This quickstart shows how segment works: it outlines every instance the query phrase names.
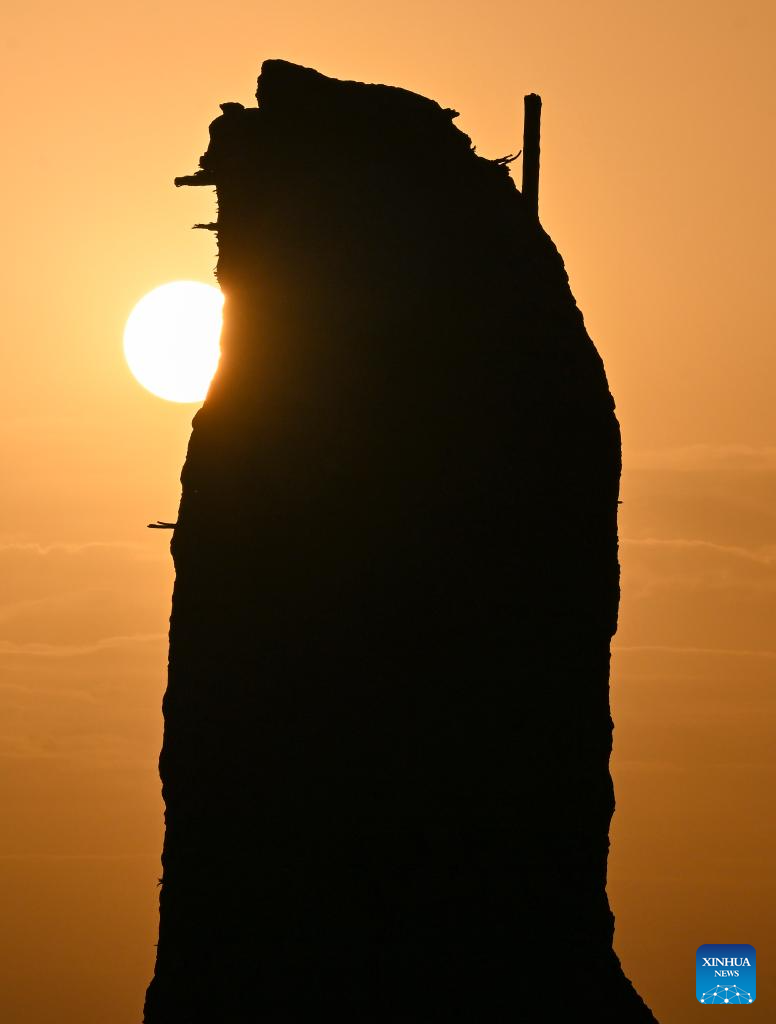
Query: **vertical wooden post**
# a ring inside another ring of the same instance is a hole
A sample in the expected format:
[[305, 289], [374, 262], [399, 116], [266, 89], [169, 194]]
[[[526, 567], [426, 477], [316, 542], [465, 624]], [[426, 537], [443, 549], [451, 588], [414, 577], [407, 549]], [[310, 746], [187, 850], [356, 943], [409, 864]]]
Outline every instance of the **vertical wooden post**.
[[526, 205], [526, 209], [532, 217], [538, 220], [538, 206], [540, 142], [541, 97], [535, 93], [524, 96], [523, 170], [522, 185], [522, 192]]

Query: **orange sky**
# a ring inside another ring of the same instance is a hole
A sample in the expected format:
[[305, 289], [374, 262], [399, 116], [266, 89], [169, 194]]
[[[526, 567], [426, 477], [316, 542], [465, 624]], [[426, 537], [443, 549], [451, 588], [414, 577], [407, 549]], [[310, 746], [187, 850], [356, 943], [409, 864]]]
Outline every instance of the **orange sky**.
[[625, 437], [621, 527], [624, 596], [613, 664], [614, 772], [618, 803], [610, 864], [610, 895], [617, 918], [616, 945], [627, 971], [664, 1024], [700, 1020], [694, 993], [694, 953], [702, 942], [752, 943], [760, 959], [758, 999], [747, 1014], [765, 1022], [776, 1014], [774, 828], [776, 681], [776, 411], [772, 261], [776, 10], [770, 2], [666, 2], [419, 3], [307, 2], [62, 4], [32, 1], [5, 16], [3, 37], [4, 353], [0, 405], [4, 499], [0, 506], [0, 789], [5, 827], [0, 835], [0, 1019], [15, 1024], [138, 1024], [154, 953], [162, 817], [157, 769], [172, 571], [166, 534], [145, 530], [148, 521], [175, 519], [182, 462], [194, 407], [166, 403], [141, 390], [124, 367], [122, 326], [135, 301], [157, 284], [180, 277], [212, 281], [216, 244], [210, 234], [188, 230], [215, 212], [211, 190], [174, 190], [172, 178], [194, 170], [220, 101], [252, 102], [260, 61], [279, 56], [339, 77], [401, 85], [454, 107], [481, 155], [497, 157], [520, 148], [523, 93], [543, 96], [541, 216], [565, 258], [573, 290], [606, 365]]

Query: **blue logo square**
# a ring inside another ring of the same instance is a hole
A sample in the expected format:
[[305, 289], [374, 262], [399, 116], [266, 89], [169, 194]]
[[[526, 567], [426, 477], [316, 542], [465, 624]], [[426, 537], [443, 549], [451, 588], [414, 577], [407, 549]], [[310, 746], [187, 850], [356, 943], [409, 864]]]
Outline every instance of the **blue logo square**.
[[747, 1005], [753, 1003], [756, 997], [756, 955], [754, 947], [748, 944], [706, 944], [699, 947], [696, 954], [696, 995], [699, 1002], [705, 1005]]

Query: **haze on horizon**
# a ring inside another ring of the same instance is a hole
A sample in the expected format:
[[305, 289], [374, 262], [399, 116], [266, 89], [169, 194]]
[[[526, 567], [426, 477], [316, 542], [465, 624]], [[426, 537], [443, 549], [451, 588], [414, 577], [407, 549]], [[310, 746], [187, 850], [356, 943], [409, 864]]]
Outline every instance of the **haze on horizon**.
[[618, 950], [627, 972], [663, 1024], [695, 1021], [693, 958], [701, 942], [751, 942], [761, 955], [760, 996], [748, 1013], [767, 1020], [774, 910], [772, 789], [776, 651], [772, 629], [776, 574], [776, 414], [772, 397], [774, 296], [768, 247], [773, 235], [774, 10], [767, 4], [659, 3], [647, 8], [597, 0], [583, 8], [555, 0], [535, 9], [496, 2], [489, 5], [310, 3], [207, 6], [195, 3], [108, 9], [91, 1], [63, 7], [36, 1], [6, 18], [4, 124], [11, 147], [3, 168], [7, 231], [0, 445], [8, 476], [0, 517], [1, 784], [6, 824], [0, 844], [0, 1016], [17, 1024], [135, 1024], [155, 954], [162, 812], [157, 770], [172, 571], [166, 534], [145, 530], [148, 521], [176, 519], [180, 473], [194, 409], [160, 401], [138, 387], [125, 366], [120, 343], [124, 322], [135, 301], [158, 284], [177, 279], [213, 280], [215, 240], [189, 226], [213, 218], [209, 190], [174, 190], [172, 177], [193, 171], [220, 101], [252, 102], [261, 60], [279, 56], [334, 76], [404, 86], [454, 108], [480, 154], [497, 157], [520, 149], [523, 94], [543, 95], [541, 218], [564, 258], [574, 294], [607, 370], [625, 440], [620, 528], [623, 596], [613, 662], [615, 814], [609, 875]]

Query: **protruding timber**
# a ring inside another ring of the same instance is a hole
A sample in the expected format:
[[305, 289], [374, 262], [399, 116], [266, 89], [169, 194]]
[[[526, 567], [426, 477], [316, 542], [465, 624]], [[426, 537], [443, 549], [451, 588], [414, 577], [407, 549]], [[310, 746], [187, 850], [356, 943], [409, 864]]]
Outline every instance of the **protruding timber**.
[[538, 221], [538, 204], [540, 149], [541, 97], [535, 93], [524, 96], [523, 170], [522, 192], [527, 208]]

